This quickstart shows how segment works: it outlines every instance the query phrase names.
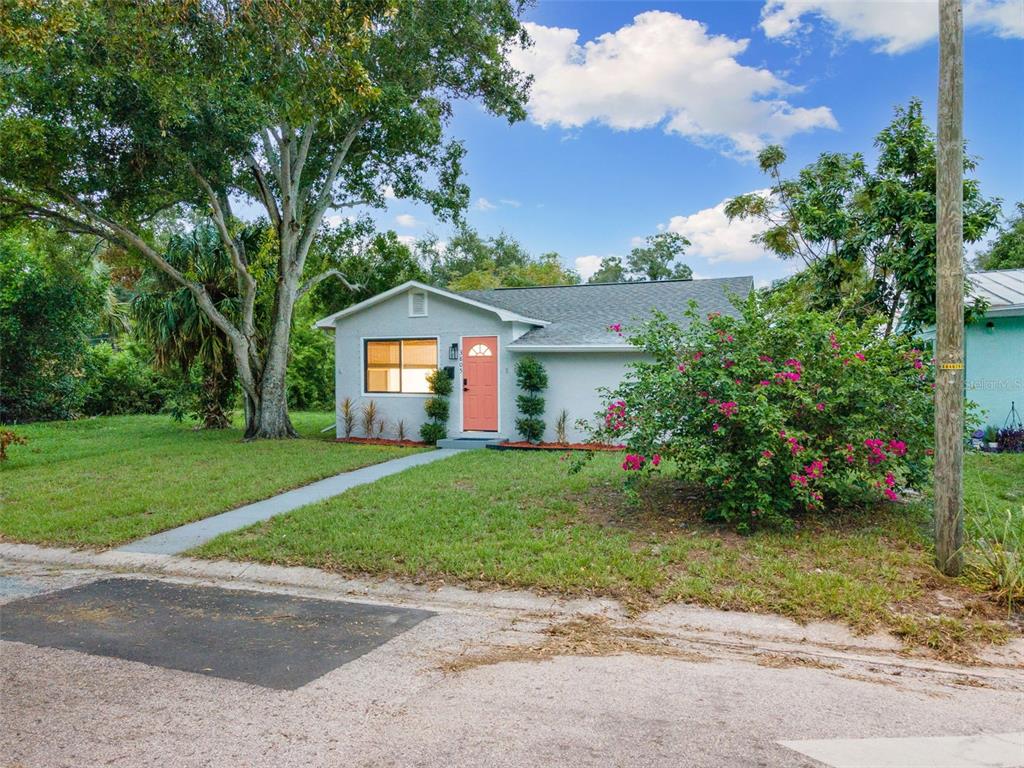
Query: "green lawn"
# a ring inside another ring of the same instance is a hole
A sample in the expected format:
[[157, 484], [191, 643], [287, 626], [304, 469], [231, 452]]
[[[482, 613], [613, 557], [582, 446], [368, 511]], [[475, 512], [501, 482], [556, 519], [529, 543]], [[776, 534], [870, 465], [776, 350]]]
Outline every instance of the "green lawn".
[[[803, 524], [793, 533], [761, 532], [745, 538], [701, 522], [699, 511], [668, 482], [652, 484], [643, 502], [635, 506], [622, 494], [618, 455], [600, 455], [579, 474], [571, 475], [557, 453], [475, 451], [397, 475], [208, 543], [193, 554], [428, 580], [443, 579], [579, 593], [613, 594], [640, 605], [679, 599], [722, 608], [780, 613], [799, 620], [836, 619], [864, 632], [884, 626], [907, 638], [908, 643], [926, 645], [954, 657], [971, 641], [1005, 636], [998, 608], [967, 580], [945, 580], [931, 568], [925, 505], [901, 505], [886, 514]], [[972, 512], [986, 502], [1000, 504], [1020, 498], [1024, 474], [1024, 457], [969, 456], [968, 509]], [[938, 601], [937, 589], [963, 603], [963, 610], [950, 610]]]
[[305, 440], [242, 442], [241, 430], [198, 431], [163, 416], [104, 417], [65, 422], [50, 422], [14, 427], [29, 443], [10, 447], [10, 459], [0, 465], [0, 538], [13, 541], [80, 546], [111, 546], [215, 514], [330, 475], [408, 454], [411, 449], [340, 444], [318, 431], [334, 421], [330, 413], [293, 413], [293, 421]]

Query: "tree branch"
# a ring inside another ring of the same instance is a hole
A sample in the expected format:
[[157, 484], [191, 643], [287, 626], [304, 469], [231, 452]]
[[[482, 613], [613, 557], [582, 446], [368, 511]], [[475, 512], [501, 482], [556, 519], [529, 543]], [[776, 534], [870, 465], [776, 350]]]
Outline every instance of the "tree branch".
[[190, 162], [189, 168], [209, 200], [212, 210], [214, 222], [223, 244], [229, 255], [237, 276], [242, 307], [242, 331], [246, 338], [251, 340], [255, 334], [254, 313], [255, 297], [257, 288], [255, 279], [250, 272], [244, 256], [239, 249], [234, 239], [230, 234], [218, 196], [209, 183]]
[[349, 282], [341, 271], [332, 268], [321, 273], [306, 281], [299, 289], [296, 295], [296, 299], [300, 298], [321, 282], [331, 277], [337, 277], [349, 291], [356, 292], [363, 287], [359, 284], [354, 284]]
[[246, 157], [246, 162], [250, 168], [254, 177], [260, 199], [268, 213], [272, 224], [278, 230], [281, 224], [281, 215], [266, 178], [256, 158], [250, 153]]
[[351, 146], [359, 132], [369, 119], [364, 117], [356, 121], [343, 140], [341, 145], [332, 160], [325, 180], [307, 222], [295, 256], [296, 262], [301, 272], [306, 256], [325, 213], [332, 199], [332, 191], [339, 172]]

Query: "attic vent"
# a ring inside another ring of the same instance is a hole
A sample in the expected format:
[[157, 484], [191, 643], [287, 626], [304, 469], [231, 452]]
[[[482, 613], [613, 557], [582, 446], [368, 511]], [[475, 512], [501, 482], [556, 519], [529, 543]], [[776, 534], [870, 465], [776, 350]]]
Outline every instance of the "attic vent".
[[425, 291], [411, 291], [409, 295], [409, 317], [423, 317], [427, 316], [427, 295]]

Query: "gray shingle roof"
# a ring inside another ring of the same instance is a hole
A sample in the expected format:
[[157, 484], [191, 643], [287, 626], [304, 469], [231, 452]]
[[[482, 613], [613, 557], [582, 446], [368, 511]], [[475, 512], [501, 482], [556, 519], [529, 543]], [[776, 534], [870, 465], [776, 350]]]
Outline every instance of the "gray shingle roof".
[[683, 326], [686, 322], [685, 313], [691, 300], [696, 301], [700, 313], [717, 312], [728, 315], [739, 314], [729, 299], [729, 293], [745, 297], [753, 288], [752, 276], [696, 280], [538, 287], [467, 291], [459, 295], [534, 318], [551, 321], [549, 326], [531, 329], [510, 346], [543, 345], [573, 346], [578, 345], [618, 345], [623, 341], [607, 329], [613, 323], [627, 324], [648, 319], [653, 310], [659, 310]]

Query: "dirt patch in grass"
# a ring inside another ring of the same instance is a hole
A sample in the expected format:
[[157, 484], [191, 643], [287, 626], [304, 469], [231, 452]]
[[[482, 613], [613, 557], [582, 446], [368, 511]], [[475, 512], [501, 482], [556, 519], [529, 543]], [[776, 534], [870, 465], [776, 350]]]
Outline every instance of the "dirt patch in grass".
[[665, 635], [641, 628], [617, 626], [605, 617], [591, 615], [578, 617], [549, 626], [543, 630], [541, 640], [535, 643], [518, 645], [489, 646], [459, 656], [442, 664], [440, 669], [450, 674], [456, 674], [480, 667], [509, 662], [532, 662], [548, 660], [560, 656], [604, 657], [626, 653], [665, 657], [694, 662], [710, 661], [706, 655], [690, 651], [685, 651], [670, 644]]

